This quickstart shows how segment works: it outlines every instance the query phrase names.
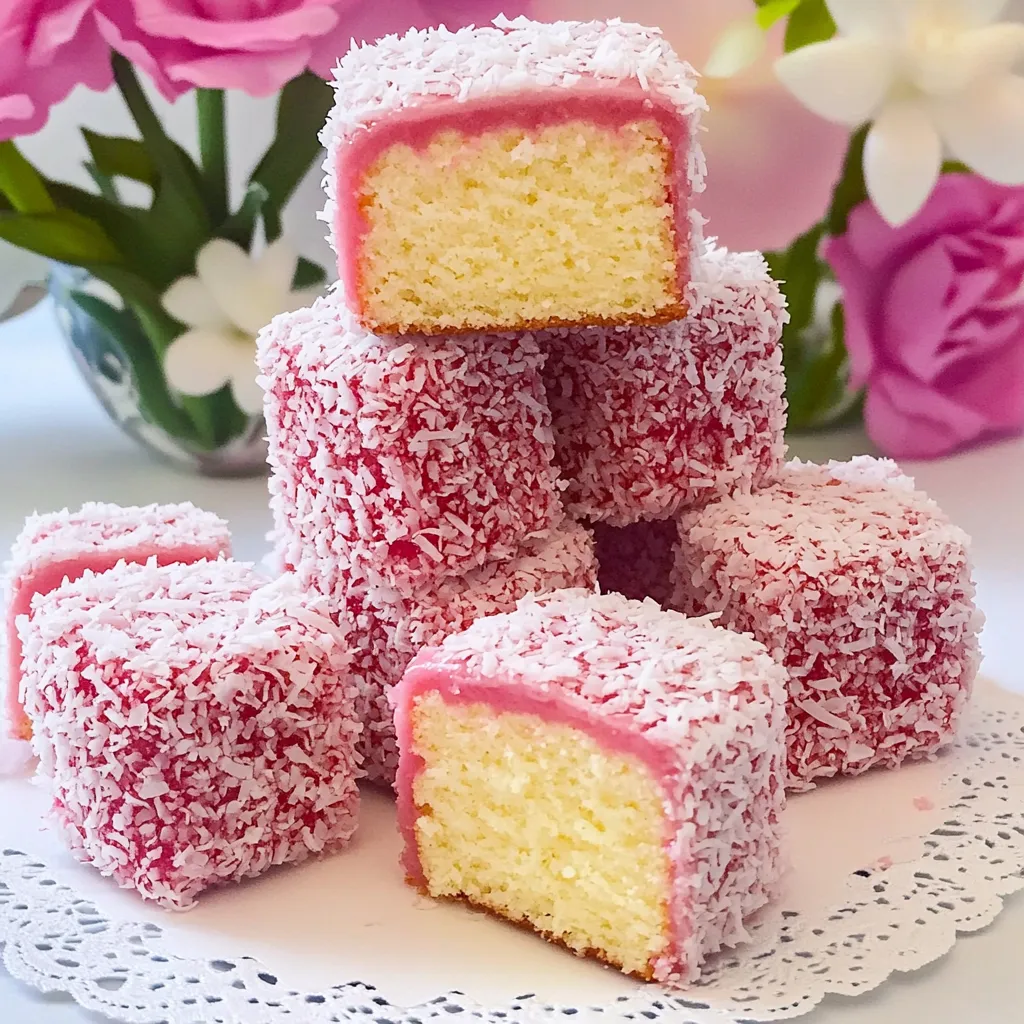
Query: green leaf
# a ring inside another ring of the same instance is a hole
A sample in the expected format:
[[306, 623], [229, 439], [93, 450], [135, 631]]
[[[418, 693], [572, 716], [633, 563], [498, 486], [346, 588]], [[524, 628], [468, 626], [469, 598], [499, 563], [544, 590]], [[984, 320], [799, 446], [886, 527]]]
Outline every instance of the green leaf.
[[821, 223], [797, 238], [786, 251], [766, 254], [772, 276], [778, 280], [788, 302], [791, 320], [784, 329], [782, 340], [790, 425], [794, 430], [807, 429], [825, 424], [846, 413], [854, 396], [847, 391], [845, 369], [847, 357], [843, 336], [842, 308], [837, 303], [828, 326], [815, 322], [818, 291], [831, 277], [828, 266], [819, 256], [819, 248], [825, 233], [825, 224]]
[[57, 261], [80, 266], [90, 263], [104, 264], [121, 262], [122, 257], [117, 247], [99, 224], [70, 210], [58, 210], [51, 213], [26, 214], [16, 213], [0, 213], [0, 237], [12, 244]]
[[816, 290], [828, 270], [818, 257], [818, 251], [824, 232], [824, 224], [818, 224], [795, 240], [786, 251], [766, 254], [772, 276], [778, 281], [787, 300], [790, 314], [790, 323], [786, 326], [794, 332], [800, 332], [813, 321]]
[[815, 429], [831, 425], [846, 419], [862, 400], [862, 393], [849, 390], [846, 369], [848, 359], [844, 336], [845, 330], [844, 310], [838, 302], [832, 310], [828, 334], [824, 339], [816, 339], [814, 350], [807, 354], [799, 373], [787, 382], [790, 424], [793, 429]]
[[141, 141], [129, 138], [106, 136], [84, 128], [82, 132], [96, 168], [109, 178], [122, 177], [139, 182], [152, 188], [156, 187], [158, 180], [158, 172], [146, 147]]
[[824, 0], [804, 0], [793, 11], [787, 24], [784, 42], [784, 48], [786, 52], [829, 39], [836, 33], [836, 26]]
[[132, 376], [138, 395], [140, 409], [147, 418], [172, 436], [194, 443], [197, 439], [197, 432], [189, 416], [174, 400], [167, 386], [160, 360], [144, 329], [129, 311], [116, 309], [97, 297], [74, 290], [71, 297], [85, 312], [103, 326], [123, 353], [131, 368]]
[[783, 18], [789, 17], [804, 0], [757, 0], [758, 10], [755, 16], [758, 25], [766, 31]]
[[[169, 434], [197, 448], [213, 450], [241, 435], [248, 424], [248, 419], [238, 408], [227, 385], [214, 394], [198, 397], [176, 397], [166, 383], [161, 360], [166, 338], [156, 346], [145, 319], [139, 317], [135, 303], [129, 302], [130, 309], [116, 309], [100, 299], [74, 290], [71, 297], [86, 313], [101, 324], [129, 363], [141, 410], [146, 417]], [[180, 327], [175, 327], [172, 335], [180, 334]]]
[[[201, 416], [206, 425], [207, 435], [206, 446], [211, 449], [223, 446], [241, 435], [248, 425], [248, 419], [235, 402], [229, 384], [225, 386], [215, 393], [197, 398], [191, 398], [186, 400], [193, 415]], [[254, 364], [253, 373], [257, 372]]]
[[26, 214], [45, 214], [54, 212], [56, 207], [48, 192], [43, 178], [33, 166], [20, 152], [13, 141], [7, 140], [0, 142], [0, 190], [7, 198], [15, 211]]
[[200, 448], [213, 451], [217, 446], [217, 433], [215, 413], [209, 400], [212, 396], [183, 396], [180, 399], [182, 406], [194, 428], [196, 442]]
[[958, 161], [947, 160], [942, 163], [941, 174], [972, 174], [974, 173], [968, 165]]
[[259, 182], [251, 182], [248, 187], [239, 209], [217, 229], [216, 236], [232, 240], [248, 252], [252, 244], [256, 223], [269, 197], [267, 189]]
[[48, 182], [49, 189], [62, 211], [69, 211], [94, 222], [101, 227], [120, 250], [133, 253], [133, 260], [138, 260], [139, 247], [145, 244], [144, 232], [137, 224], [135, 210], [115, 202], [104, 196], [59, 182]]
[[131, 65], [122, 55], [115, 53], [112, 58], [115, 81], [133, 117], [159, 176], [159, 185], [161, 192], [173, 193], [173, 201], [180, 214], [208, 231], [210, 218], [197, 169], [181, 148], [167, 136], [159, 119], [149, 102]]
[[249, 180], [263, 185], [269, 194], [267, 205], [279, 214], [321, 152], [318, 136], [333, 103], [333, 90], [326, 82], [308, 71], [292, 80], [282, 90], [278, 104], [276, 134], [274, 141], [264, 154]]
[[826, 217], [827, 232], [833, 236], [840, 236], [845, 233], [850, 212], [857, 206], [869, 199], [864, 178], [863, 161], [864, 148], [869, 128], [866, 124], [856, 131], [851, 138], [839, 180], [834, 190], [831, 206]]
[[195, 253], [208, 236], [201, 226], [182, 215], [181, 211], [157, 195], [151, 210], [146, 210], [111, 202], [102, 196], [66, 184], [50, 182], [49, 186], [53, 195], [62, 208], [67, 208], [100, 224], [122, 253], [130, 254], [132, 266], [162, 292], [177, 278], [194, 272]]
[[292, 289], [302, 289], [311, 288], [323, 285], [326, 281], [327, 277], [326, 271], [320, 266], [304, 257], [300, 257], [292, 283]]
[[163, 307], [160, 294], [152, 284], [131, 270], [123, 267], [85, 264], [85, 269], [114, 288], [125, 300], [137, 317], [143, 328], [146, 336], [158, 354], [162, 354], [174, 339], [182, 332], [183, 326], [167, 313]]

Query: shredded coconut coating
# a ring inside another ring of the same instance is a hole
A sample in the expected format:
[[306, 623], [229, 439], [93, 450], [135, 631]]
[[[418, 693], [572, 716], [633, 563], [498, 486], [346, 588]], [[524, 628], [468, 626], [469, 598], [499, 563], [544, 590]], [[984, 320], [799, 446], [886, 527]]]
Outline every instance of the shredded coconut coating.
[[24, 645], [29, 712], [42, 776], [52, 789], [54, 821], [76, 857], [167, 908], [186, 909], [204, 887], [260, 874], [273, 865], [295, 862], [346, 843], [355, 829], [358, 806], [356, 740], [361, 729], [355, 716], [348, 647], [326, 613], [325, 606], [287, 578], [267, 585], [251, 566], [225, 560], [159, 567], [152, 561], [85, 575], [35, 599], [32, 616], [18, 620]]
[[7, 574], [24, 575], [50, 563], [101, 553], [119, 556], [142, 548], [165, 549], [198, 546], [208, 548], [210, 557], [230, 554], [231, 540], [228, 525], [222, 518], [188, 503], [126, 507], [108, 503], [88, 502], [75, 512], [67, 510], [29, 516], [12, 549]]
[[89, 502], [75, 512], [63, 511], [28, 517], [0, 574], [0, 597], [7, 611], [6, 629], [0, 635], [0, 660], [8, 664], [5, 731], [15, 738], [29, 740], [32, 731], [19, 697], [22, 652], [15, 628], [15, 618], [29, 610], [33, 593], [55, 587], [66, 577], [76, 578], [86, 569], [101, 570], [110, 567], [119, 560], [142, 562], [155, 555], [162, 562], [187, 562], [230, 555], [231, 539], [226, 521], [189, 503], [126, 508], [114, 504]]
[[672, 596], [672, 575], [678, 543], [678, 529], [674, 520], [643, 520], [626, 526], [618, 527], [603, 523], [594, 524], [593, 530], [598, 569], [598, 582], [603, 593], [617, 593], [634, 600], [654, 599], [660, 605], [668, 607]]
[[540, 373], [543, 355], [533, 334], [391, 339], [372, 335], [359, 326], [336, 293], [307, 309], [277, 317], [258, 339], [258, 351], [270, 443], [271, 499], [279, 557], [298, 573], [303, 583], [329, 595], [362, 580], [366, 586], [396, 587], [406, 593], [486, 562], [514, 558], [525, 541], [550, 529], [562, 519], [549, 414]]
[[979, 665], [978, 636], [983, 619], [975, 607], [967, 536], [890, 461], [861, 457], [847, 463], [811, 464], [791, 461], [778, 484], [753, 495], [738, 495], [681, 517], [673, 605], [691, 613], [721, 612], [726, 626], [755, 635], [789, 671], [788, 766], [791, 786], [804, 789], [814, 778], [859, 773], [876, 766], [895, 767], [907, 759], [928, 756], [953, 737]]
[[707, 618], [693, 619], [658, 607], [653, 601], [636, 602], [615, 594], [600, 595], [576, 589], [523, 598], [512, 613], [487, 617], [418, 655], [393, 697], [400, 707], [424, 670], [454, 671], [474, 687], [474, 696], [491, 689], [496, 713], [519, 692], [538, 698], [533, 706], [561, 706], [586, 719], [598, 739], [610, 728], [631, 734], [636, 755], [651, 766], [661, 765], [668, 832], [667, 848], [673, 869], [673, 891], [666, 894], [673, 925], [670, 948], [654, 967], [654, 978], [664, 982], [695, 981], [705, 956], [746, 937], [743, 920], [773, 897], [782, 871], [779, 818], [784, 804], [784, 673], [755, 639], [720, 628]]
[[[696, 90], [697, 72], [678, 57], [659, 30], [615, 19], [608, 21], [538, 23], [521, 16], [511, 21], [500, 15], [491, 26], [462, 28], [454, 33], [443, 27], [386, 36], [377, 42], [354, 46], [339, 62], [334, 73], [335, 105], [320, 136], [328, 154], [324, 165], [327, 205], [320, 218], [334, 226], [337, 211], [336, 148], [389, 114], [444, 99], [459, 102], [490, 97], [512, 97], [525, 90], [571, 88], [582, 80], [639, 84], [643, 89], [668, 101], [689, 124], [691, 138], [686, 170], [691, 196], [703, 191], [706, 165], [698, 140], [700, 115], [708, 106]], [[699, 238], [702, 218], [692, 217], [695, 240]]]
[[785, 301], [759, 253], [733, 253], [710, 245], [697, 262], [695, 278], [688, 287], [688, 318], [663, 326], [559, 329], [541, 334], [542, 344], [550, 353], [544, 372], [553, 419], [557, 461], [569, 484], [564, 498], [570, 515], [621, 526], [643, 519], [666, 519], [735, 491], [747, 491], [773, 481], [784, 460], [785, 386], [780, 335], [787, 318]]
[[367, 591], [354, 588], [339, 603], [340, 612], [353, 628], [353, 675], [359, 688], [359, 713], [365, 729], [359, 745], [368, 780], [389, 785], [394, 782], [399, 758], [389, 693], [419, 650], [469, 626], [477, 618], [511, 610], [523, 596], [571, 587], [593, 589], [597, 579], [592, 537], [584, 527], [567, 522], [546, 537], [527, 541], [520, 556], [507, 562], [491, 563], [408, 596], [386, 589]]

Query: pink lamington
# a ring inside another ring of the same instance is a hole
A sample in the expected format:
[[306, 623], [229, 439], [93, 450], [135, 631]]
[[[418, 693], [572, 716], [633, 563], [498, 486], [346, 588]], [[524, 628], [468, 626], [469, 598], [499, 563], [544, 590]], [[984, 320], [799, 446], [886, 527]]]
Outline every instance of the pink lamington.
[[401, 678], [410, 661], [422, 647], [439, 642], [445, 635], [466, 629], [476, 618], [512, 610], [518, 600], [526, 595], [570, 587], [594, 589], [596, 570], [592, 538], [584, 527], [567, 522], [547, 536], [527, 542], [517, 559], [487, 564], [459, 577], [448, 579], [435, 588], [424, 588], [410, 597], [385, 588], [368, 591], [352, 590], [345, 599], [345, 617], [353, 626], [353, 675], [360, 689], [359, 711], [365, 728], [360, 744], [368, 780], [391, 786], [399, 763], [389, 691]]
[[618, 593], [635, 600], [651, 598], [661, 605], [668, 606], [672, 592], [672, 576], [678, 543], [678, 528], [675, 520], [642, 520], [626, 526], [614, 526], [600, 522], [594, 524], [593, 531], [598, 569], [598, 582], [602, 591]]
[[593, 955], [634, 975], [664, 982], [693, 982], [707, 954], [745, 938], [743, 920], [773, 896], [781, 874], [780, 817], [784, 802], [784, 673], [756, 640], [622, 596], [568, 590], [522, 600], [514, 612], [477, 620], [469, 629], [418, 655], [393, 693], [401, 758], [397, 782], [399, 823], [405, 838], [404, 864], [410, 882], [434, 897], [461, 898], [537, 930], [580, 955]]
[[18, 617], [29, 612], [33, 596], [56, 588], [64, 579], [78, 579], [87, 569], [99, 573], [121, 561], [140, 562], [155, 557], [160, 564], [184, 563], [230, 555], [231, 539], [226, 521], [189, 503], [130, 507], [91, 502], [76, 510], [29, 516], [14, 545], [4, 573], [7, 607], [8, 680], [6, 701], [9, 733], [15, 738], [29, 740], [32, 731], [19, 695], [21, 675], [21, 645], [14, 625]]
[[778, 484], [753, 495], [737, 496], [682, 516], [673, 605], [689, 613], [721, 612], [723, 625], [755, 635], [789, 672], [788, 766], [791, 786], [804, 787], [817, 777], [860, 773], [874, 766], [895, 767], [907, 759], [929, 755], [952, 738], [976, 676], [981, 615], [976, 611], [967, 536], [891, 462], [864, 457], [823, 466], [791, 461]]
[[759, 253], [732, 253], [710, 245], [697, 262], [688, 292], [690, 313], [686, 318], [663, 326], [565, 329], [540, 334], [541, 344], [549, 353], [545, 374], [556, 439], [556, 459], [568, 481], [566, 507], [573, 516], [623, 526], [641, 519], [663, 519], [735, 491], [749, 490], [772, 480], [784, 458], [785, 388], [780, 335], [788, 316], [782, 296]]
[[394, 339], [369, 334], [357, 325], [337, 293], [307, 309], [277, 317], [259, 338], [258, 349], [270, 439], [271, 497], [279, 555], [303, 580], [329, 596], [354, 580], [411, 591], [481, 564], [516, 557], [523, 542], [554, 527], [563, 515], [559, 499], [549, 415], [540, 374], [543, 356], [532, 335]]
[[355, 715], [349, 649], [320, 602], [298, 588], [293, 577], [266, 584], [250, 565], [223, 560], [187, 565], [121, 564], [99, 575], [89, 572], [34, 600], [32, 617], [18, 620], [24, 645], [28, 700], [41, 774], [52, 787], [52, 814], [62, 836], [79, 859], [167, 908], [184, 909], [210, 884], [234, 881], [344, 845], [356, 827], [358, 805], [356, 741], [361, 728]]
[[697, 121], [706, 104], [695, 88], [697, 73], [676, 55], [659, 30], [617, 20], [545, 23], [498, 18], [492, 26], [414, 31], [350, 49], [335, 69], [336, 104], [324, 132], [328, 224], [345, 293], [361, 322], [381, 333], [524, 330], [552, 324], [664, 322], [684, 315], [692, 252], [698, 249], [702, 219], [693, 211], [693, 196], [703, 188], [704, 166]]

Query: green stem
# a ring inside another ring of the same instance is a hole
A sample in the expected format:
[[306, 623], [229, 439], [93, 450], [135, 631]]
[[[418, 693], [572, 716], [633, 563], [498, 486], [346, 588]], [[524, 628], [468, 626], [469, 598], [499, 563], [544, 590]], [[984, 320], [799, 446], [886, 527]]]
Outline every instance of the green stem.
[[262, 210], [265, 238], [268, 244], [274, 242], [281, 236], [282, 232], [281, 216], [278, 210], [271, 204], [266, 204]]
[[228, 192], [225, 94], [223, 90], [213, 89], [197, 89], [197, 112], [200, 153], [203, 172], [207, 186], [207, 193], [212, 204], [211, 219], [216, 223], [221, 222], [228, 214]]
[[99, 170], [95, 163], [90, 161], [85, 163], [85, 168], [96, 185], [101, 197], [111, 203], [119, 205], [120, 199], [116, 186], [112, 178]]

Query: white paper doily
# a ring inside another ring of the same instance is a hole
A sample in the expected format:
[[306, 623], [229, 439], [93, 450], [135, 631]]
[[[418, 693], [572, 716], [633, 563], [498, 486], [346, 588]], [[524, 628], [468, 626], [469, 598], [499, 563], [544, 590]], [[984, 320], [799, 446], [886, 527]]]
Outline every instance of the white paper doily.
[[781, 1020], [806, 1013], [830, 993], [857, 995], [878, 986], [894, 971], [913, 971], [947, 953], [960, 934], [980, 929], [998, 916], [1004, 896], [1024, 888], [1024, 700], [986, 687], [979, 693], [959, 744], [933, 763], [836, 782], [792, 798], [786, 815], [793, 866], [785, 899], [751, 926], [751, 943], [714, 960], [703, 983], [681, 995], [625, 978], [466, 908], [426, 901], [402, 885], [391, 803], [382, 795], [368, 794], [359, 842], [339, 856], [209, 894], [194, 912], [174, 916], [148, 906], [72, 861], [42, 824], [41, 792], [24, 779], [0, 781], [0, 940], [9, 972], [38, 990], [66, 992], [85, 1007], [124, 1021], [181, 1024], [365, 1021], [369, 1024], [414, 1024], [471, 1017], [506, 1024], [561, 1017], [612, 1022], [669, 1019], [675, 1024]]

